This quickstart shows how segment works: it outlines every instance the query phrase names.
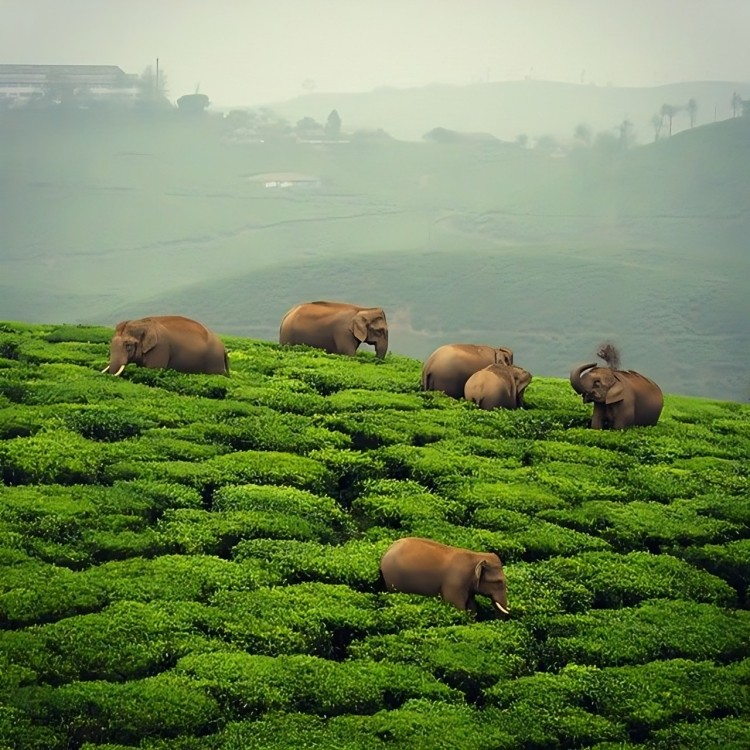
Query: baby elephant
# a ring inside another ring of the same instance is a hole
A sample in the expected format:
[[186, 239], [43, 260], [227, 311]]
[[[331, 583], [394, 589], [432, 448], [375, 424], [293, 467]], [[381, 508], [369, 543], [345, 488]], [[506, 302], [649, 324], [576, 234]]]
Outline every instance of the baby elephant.
[[489, 410], [500, 408], [511, 409], [523, 408], [523, 397], [524, 391], [533, 378], [529, 372], [515, 365], [492, 364], [473, 374], [466, 383], [464, 390], [465, 399], [472, 401], [482, 409]]
[[496, 609], [505, 615], [509, 614], [507, 606], [506, 578], [499, 556], [492, 553], [481, 553], [449, 546], [427, 539], [410, 537], [398, 540], [389, 547], [381, 561], [380, 568], [387, 590], [430, 596], [439, 596], [461, 610], [469, 610], [476, 613], [475, 594], [482, 594], [491, 598]]

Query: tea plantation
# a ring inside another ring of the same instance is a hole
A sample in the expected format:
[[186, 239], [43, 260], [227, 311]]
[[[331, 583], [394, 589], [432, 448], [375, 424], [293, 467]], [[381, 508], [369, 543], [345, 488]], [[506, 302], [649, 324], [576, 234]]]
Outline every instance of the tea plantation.
[[[486, 750], [561, 748], [749, 748], [750, 739], [750, 406], [667, 395], [660, 425], [617, 433], [587, 430], [589, 411], [566, 381], [536, 377], [528, 389], [526, 411], [490, 413], [419, 389], [421, 362], [391, 355], [379, 363], [370, 352], [348, 359], [309, 349], [227, 337], [232, 377], [200, 376], [128, 367], [120, 378], [102, 374], [112, 330], [103, 328], [0, 323], [0, 749], [276, 750], [282, 748], [432, 748]], [[378, 574], [379, 557], [395, 538], [420, 535], [458, 546], [499, 553], [507, 567], [510, 619], [495, 620], [489, 602], [480, 597], [477, 621], [437, 599], [382, 592]]]

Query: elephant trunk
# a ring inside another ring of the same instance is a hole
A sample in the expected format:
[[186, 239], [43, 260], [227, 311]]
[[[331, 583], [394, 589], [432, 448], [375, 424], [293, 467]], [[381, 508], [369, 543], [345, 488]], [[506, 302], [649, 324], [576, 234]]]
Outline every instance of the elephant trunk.
[[376, 357], [380, 359], [384, 359], [386, 355], [388, 348], [388, 337], [386, 333], [385, 335], [379, 338], [375, 343]]
[[113, 340], [110, 351], [110, 360], [108, 368], [109, 373], [115, 376], [119, 376], [122, 372], [128, 363], [128, 357], [124, 346]]
[[571, 370], [570, 377], [570, 383], [574, 390], [579, 394], [584, 395], [585, 390], [581, 381], [581, 376], [583, 371], [594, 367], [597, 363], [592, 363], [588, 364], [580, 365]]

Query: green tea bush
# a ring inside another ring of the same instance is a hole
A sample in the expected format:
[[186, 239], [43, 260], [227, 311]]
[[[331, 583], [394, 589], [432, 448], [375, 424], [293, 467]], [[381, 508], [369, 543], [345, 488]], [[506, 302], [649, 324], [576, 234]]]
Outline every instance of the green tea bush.
[[74, 682], [58, 687], [22, 688], [15, 697], [14, 703], [32, 717], [35, 723], [44, 724], [65, 735], [75, 746], [85, 742], [100, 743], [111, 741], [133, 744], [145, 737], [174, 737], [185, 734], [206, 733], [215, 727], [220, 718], [218, 704], [201, 682], [167, 672], [153, 677], [119, 683], [103, 681]]
[[690, 503], [675, 503], [668, 506], [655, 502], [633, 502], [624, 504], [607, 501], [584, 502], [580, 507], [567, 510], [553, 510], [542, 512], [541, 517], [558, 524], [604, 538], [619, 551], [625, 552], [633, 549], [644, 548], [653, 552], [670, 551], [691, 545], [728, 540], [736, 537], [744, 530], [741, 525], [699, 515]]
[[475, 701], [481, 690], [505, 679], [513, 679], [533, 671], [535, 643], [532, 634], [521, 623], [509, 622], [491, 622], [425, 630], [403, 631], [393, 635], [370, 636], [361, 642], [352, 644], [350, 651], [353, 658], [398, 663], [412, 664], [428, 671], [445, 683], [466, 693], [468, 700]]
[[605, 552], [587, 552], [574, 557], [549, 559], [538, 563], [533, 572], [553, 584], [566, 580], [583, 586], [594, 596], [594, 606], [602, 608], [632, 606], [645, 599], [658, 598], [671, 598], [715, 604], [721, 606], [732, 606], [736, 600], [734, 591], [721, 579], [666, 554], [654, 555], [643, 552], [634, 552], [624, 555]]
[[234, 560], [241, 561], [256, 559], [263, 560], [288, 584], [312, 581], [349, 585], [356, 590], [375, 591], [379, 589], [380, 574], [379, 570], [380, 560], [390, 542], [384, 541], [373, 543], [365, 541], [351, 541], [339, 546], [326, 545], [315, 542], [291, 541], [280, 541], [265, 539], [255, 539], [239, 543], [234, 549]]
[[285, 451], [304, 454], [312, 450], [328, 448], [345, 449], [351, 447], [351, 442], [344, 434], [315, 426], [309, 417], [293, 414], [278, 413], [268, 408], [257, 407], [255, 414], [228, 420], [222, 423], [204, 426], [203, 432], [205, 439], [223, 443], [237, 450]]
[[745, 718], [721, 718], [704, 721], [689, 721], [676, 723], [669, 727], [653, 732], [649, 746], [655, 750], [674, 750], [678, 748], [700, 748], [700, 750], [743, 750], [750, 746], [750, 722]]
[[311, 656], [296, 655], [272, 657], [237, 652], [196, 654], [183, 657], [175, 669], [175, 675], [192, 677], [199, 685], [208, 686], [227, 714], [233, 716], [251, 715], [268, 711], [301, 711], [329, 716], [348, 713], [375, 713], [384, 705], [394, 709], [410, 698], [421, 697], [435, 700], [458, 699], [460, 694], [435, 680], [431, 675], [415, 667], [407, 665], [360, 661], [339, 663]]
[[223, 486], [214, 493], [212, 504], [213, 509], [217, 511], [260, 511], [282, 515], [304, 517], [309, 522], [330, 528], [338, 536], [345, 537], [353, 532], [353, 524], [350, 516], [330, 497], [317, 495], [305, 490], [282, 486], [246, 484], [242, 485]]
[[680, 555], [686, 560], [725, 580], [741, 594], [746, 594], [750, 585], [750, 539], [744, 539], [722, 545], [706, 545], [702, 547], [695, 547], [684, 550]]
[[725, 611], [713, 605], [684, 601], [653, 600], [642, 602], [638, 607], [614, 610], [593, 610], [584, 614], [554, 616], [543, 624], [545, 636], [541, 659], [546, 668], [553, 669], [572, 663], [606, 666], [616, 666], [676, 658], [728, 662], [742, 658], [746, 653], [750, 635], [750, 613], [743, 611]]
[[345, 715], [323, 719], [313, 715], [297, 713], [269, 713], [257, 721], [232, 722], [217, 736], [222, 750], [244, 750], [251, 747], [258, 750], [280, 750], [293, 747], [345, 750], [410, 750], [415, 747], [439, 750], [511, 750], [517, 746], [518, 738], [509, 734], [495, 711], [485, 712], [463, 705], [420, 699], [411, 699], [398, 709], [380, 711], [371, 716]]
[[373, 410], [402, 411], [413, 412], [421, 410], [423, 402], [418, 394], [368, 390], [364, 389], [349, 389], [335, 392], [326, 398], [329, 408], [333, 413], [350, 412], [359, 412]]
[[188, 374], [169, 369], [164, 370], [144, 367], [129, 367], [123, 372], [122, 376], [131, 382], [145, 385], [150, 387], [163, 389], [177, 394], [189, 396], [197, 396], [210, 399], [225, 399], [230, 387], [228, 379], [223, 376], [217, 375]]
[[529, 515], [536, 515], [545, 510], [565, 507], [566, 503], [562, 498], [534, 482], [531, 468], [516, 469], [513, 483], [501, 482], [472, 482], [460, 488], [452, 495], [470, 511], [481, 509], [500, 510], [504, 509]]
[[582, 552], [610, 549], [609, 542], [587, 533], [583, 533], [503, 508], [485, 508], [475, 511], [470, 520], [470, 525], [495, 531], [505, 532], [514, 541], [524, 548], [522, 559], [528, 561], [555, 556], [570, 556]]
[[378, 633], [398, 633], [407, 628], [448, 625], [465, 621], [465, 614], [445, 606], [435, 598], [423, 607], [418, 602], [418, 598], [401, 595], [378, 595], [353, 591], [348, 586], [315, 582], [259, 589], [254, 591], [227, 591], [216, 593], [211, 601], [217, 619], [216, 632], [226, 640], [250, 652], [270, 655], [287, 654], [309, 654], [340, 660], [346, 655], [349, 644], [356, 639]]
[[643, 741], [651, 731], [660, 729], [674, 721], [708, 719], [721, 714], [746, 714], [750, 706], [750, 695], [729, 667], [717, 667], [710, 663], [676, 659], [669, 661], [656, 661], [646, 665], [601, 669], [573, 665], [562, 670], [560, 674], [540, 674], [499, 683], [485, 691], [488, 702], [512, 713], [516, 707], [529, 707], [551, 712], [565, 707], [588, 711], [617, 725], [625, 724], [632, 739]]
[[399, 444], [404, 442], [416, 445], [423, 445], [440, 440], [447, 431], [439, 425], [429, 423], [425, 416], [429, 412], [420, 414], [421, 419], [411, 412], [404, 412], [380, 410], [352, 413], [347, 413], [329, 416], [325, 420], [326, 427], [350, 435], [354, 448], [359, 450], [372, 449], [382, 446]]
[[230, 390], [231, 398], [238, 401], [269, 408], [281, 413], [297, 414], [310, 416], [328, 413], [331, 409], [329, 401], [312, 388], [306, 384], [294, 379], [278, 377], [266, 384], [246, 385], [235, 385], [234, 380]]
[[115, 332], [113, 328], [91, 326], [73, 325], [61, 325], [53, 327], [41, 337], [44, 341], [52, 344], [62, 342], [79, 342], [93, 344], [106, 344], [106, 349], [101, 350], [108, 354], [108, 349]]
[[24, 438], [15, 438], [0, 443], [0, 466], [2, 470], [2, 480], [7, 484], [30, 484], [34, 483], [47, 484], [55, 483], [66, 484], [95, 482], [99, 474], [103, 460], [102, 451], [98, 444], [88, 440], [69, 430], [59, 430], [40, 432], [33, 436]]
[[65, 748], [65, 741], [63, 732], [57, 732], [50, 727], [37, 725], [21, 710], [0, 703], [0, 747], [7, 748], [11, 750], [54, 750]]
[[305, 541], [330, 541], [334, 536], [333, 531], [319, 524], [315, 524], [300, 516], [281, 515], [271, 512], [250, 510], [228, 511], [224, 512], [187, 509], [168, 511], [159, 524], [158, 532], [167, 550], [173, 553], [192, 555], [197, 554], [216, 555], [223, 558], [229, 557], [233, 548], [242, 540], [259, 538], [274, 539], [293, 539]]
[[359, 496], [352, 502], [351, 511], [365, 526], [376, 525], [399, 529], [403, 527], [408, 530], [414, 521], [428, 519], [457, 521], [462, 514], [460, 506], [455, 502], [449, 501], [427, 490], [419, 484], [408, 480], [400, 481], [389, 479], [380, 479], [364, 483]]
[[411, 479], [431, 489], [439, 489], [445, 482], [449, 485], [453, 482], [455, 477], [469, 477], [481, 480], [502, 479], [504, 470], [516, 468], [521, 464], [511, 458], [500, 460], [446, 453], [436, 446], [416, 447], [401, 445], [394, 445], [377, 450], [376, 455], [383, 460], [390, 479]]
[[57, 622], [27, 629], [0, 633], [0, 652], [16, 664], [34, 671], [38, 682], [55, 685], [81, 680], [102, 679], [117, 682], [149, 676], [173, 666], [180, 657], [187, 654], [222, 647], [218, 641], [213, 645], [195, 626], [203, 614], [199, 606], [186, 603], [153, 603], [121, 602], [112, 605], [102, 612], [63, 619]]

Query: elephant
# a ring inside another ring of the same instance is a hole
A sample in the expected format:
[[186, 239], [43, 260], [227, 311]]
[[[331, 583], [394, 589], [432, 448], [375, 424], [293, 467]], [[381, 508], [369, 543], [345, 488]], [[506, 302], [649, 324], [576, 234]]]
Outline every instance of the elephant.
[[287, 312], [281, 323], [279, 338], [280, 344], [303, 344], [324, 350], [329, 353], [354, 356], [361, 342], [374, 345], [377, 358], [384, 359], [388, 348], [388, 327], [384, 310], [379, 307], [366, 308], [346, 303], [317, 301], [297, 305]]
[[656, 383], [634, 371], [622, 371], [606, 367], [596, 367], [596, 363], [575, 366], [570, 374], [570, 383], [574, 390], [582, 395], [584, 403], [594, 402], [593, 418], [590, 425], [592, 429], [601, 429], [608, 427], [615, 429], [622, 429], [632, 426], [651, 426], [657, 424], [663, 405], [663, 393]]
[[523, 398], [525, 389], [532, 380], [531, 373], [517, 366], [513, 365], [492, 364], [476, 372], [467, 380], [464, 390], [464, 397], [478, 405], [481, 409], [488, 410], [500, 408], [511, 409], [522, 408], [524, 404]]
[[439, 348], [426, 360], [422, 373], [422, 390], [439, 390], [456, 399], [463, 398], [466, 381], [476, 372], [492, 364], [513, 365], [513, 352], [507, 348], [494, 348], [482, 345], [464, 344], [449, 344]]
[[381, 559], [380, 570], [387, 591], [392, 591], [429, 596], [441, 596], [443, 600], [462, 610], [469, 610], [476, 614], [475, 593], [490, 597], [496, 610], [504, 615], [508, 615], [506, 578], [500, 557], [493, 553], [481, 553], [446, 545], [424, 538], [409, 537], [397, 540], [386, 551]]
[[223, 344], [215, 334], [197, 321], [181, 316], [153, 316], [135, 320], [129, 320], [118, 323], [110, 348], [110, 363], [103, 371], [119, 376], [127, 364], [133, 362], [139, 366], [151, 368], [169, 368], [187, 373], [224, 374], [229, 376], [229, 365], [227, 352]]

